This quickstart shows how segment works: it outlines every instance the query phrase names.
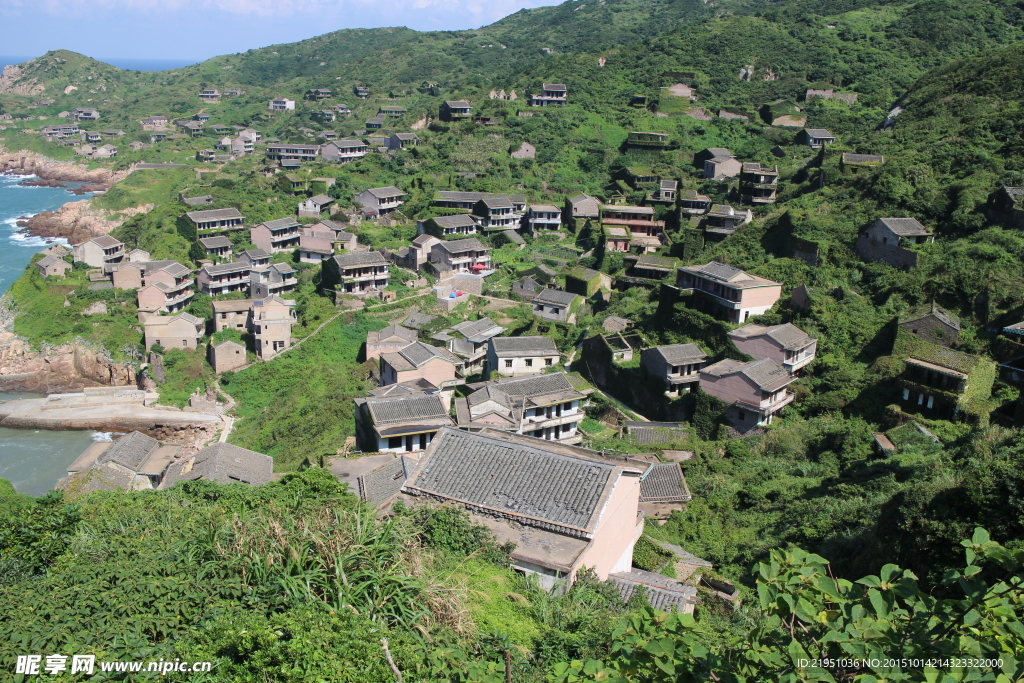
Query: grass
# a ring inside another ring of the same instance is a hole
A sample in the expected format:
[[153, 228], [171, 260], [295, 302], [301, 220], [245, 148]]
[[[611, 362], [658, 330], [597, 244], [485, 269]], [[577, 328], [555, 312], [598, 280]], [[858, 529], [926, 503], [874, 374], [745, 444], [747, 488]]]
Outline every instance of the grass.
[[361, 314], [346, 314], [331, 322], [317, 335], [307, 340], [297, 349], [287, 352], [267, 363], [260, 363], [233, 375], [225, 388], [240, 404], [236, 410], [241, 419], [236, 424], [229, 442], [270, 455], [275, 459], [275, 470], [293, 471], [306, 459], [315, 462], [321, 454], [334, 454], [354, 431], [353, 407], [352, 399], [365, 393], [366, 368], [355, 362], [368, 331], [383, 328], [387, 323]]

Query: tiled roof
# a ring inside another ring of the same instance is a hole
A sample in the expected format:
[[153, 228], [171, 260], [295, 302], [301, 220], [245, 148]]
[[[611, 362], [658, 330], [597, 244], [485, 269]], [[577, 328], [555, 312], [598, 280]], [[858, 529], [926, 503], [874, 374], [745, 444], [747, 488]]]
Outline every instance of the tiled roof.
[[766, 335], [778, 343], [786, 350], [794, 350], [803, 348], [815, 340], [806, 333], [790, 323], [768, 327], [751, 323], [730, 332], [728, 336], [739, 339], [746, 339]]
[[708, 355], [695, 344], [691, 343], [680, 344], [655, 347], [651, 350], [671, 365], [679, 365], [692, 362], [701, 361], [707, 359]]
[[400, 456], [380, 467], [357, 478], [358, 494], [362, 500], [375, 504], [383, 503], [399, 493], [409, 474], [417, 462], [405, 456]]
[[514, 202], [524, 202], [526, 198], [522, 195], [500, 193], [478, 192], [454, 191], [438, 191], [438, 200], [445, 201], [475, 202], [483, 199], [504, 197]]
[[479, 512], [507, 517], [526, 525], [560, 531], [568, 535], [585, 536], [593, 532], [602, 508], [621, 471], [613, 465], [563, 454], [546, 448], [542, 439], [535, 445], [513, 444], [494, 437], [446, 428], [440, 430], [403, 488], [407, 493], [460, 502]]
[[658, 463], [650, 466], [641, 480], [640, 502], [656, 502], [660, 503], [683, 502], [691, 500], [691, 496], [684, 479], [679, 462], [671, 462], [669, 463]]
[[763, 391], [771, 392], [780, 389], [794, 380], [787, 370], [772, 359], [767, 358], [746, 363], [729, 359], [723, 360], [700, 371], [717, 377], [721, 377], [733, 374], [742, 374], [752, 381]]
[[409, 341], [410, 343], [416, 341], [417, 337], [417, 332], [397, 324], [392, 324], [378, 331], [372, 331], [368, 333], [368, 341], [375, 342], [380, 342], [397, 338], [397, 339]]
[[631, 213], [654, 214], [654, 209], [649, 207], [644, 207], [621, 205], [601, 205], [601, 212], [626, 212]]
[[687, 432], [686, 426], [681, 423], [640, 422], [628, 421], [624, 425], [628, 434], [640, 445], [654, 445], [672, 442], [684, 438]]
[[651, 607], [658, 610], [684, 612], [687, 603], [692, 603], [696, 601], [696, 588], [681, 583], [673, 579], [657, 574], [634, 568], [627, 572], [617, 572], [609, 575], [609, 580], [613, 582], [619, 592], [621, 598], [624, 602], [628, 602], [640, 587], [644, 587], [646, 597]]
[[643, 254], [638, 257], [636, 267], [669, 271], [673, 271], [677, 267], [678, 262], [675, 258]]
[[969, 354], [934, 344], [923, 344], [914, 349], [910, 359], [917, 359], [965, 374], [972, 372], [977, 365], [985, 360], [983, 357]]
[[215, 313], [248, 311], [252, 306], [253, 300], [249, 299], [242, 299], [240, 300], [230, 300], [226, 301], [216, 300], [212, 301], [212, 308]]
[[368, 265], [385, 265], [389, 262], [379, 252], [373, 251], [368, 252], [337, 255], [332, 259], [342, 268]]
[[137, 431], [134, 431], [118, 439], [97, 458], [96, 463], [101, 464], [109, 462], [113, 462], [137, 472], [160, 445], [158, 441]]
[[548, 212], [561, 213], [561, 209], [559, 207], [552, 205], [538, 204], [534, 204], [529, 207], [531, 211], [538, 212]]
[[445, 103], [451, 108], [468, 108], [471, 106], [469, 102], [465, 100], [458, 100], [454, 101], [446, 101]]
[[213, 237], [199, 238], [200, 244], [206, 248], [214, 248], [231, 247], [233, 243], [226, 236], [215, 236]]
[[490, 209], [505, 208], [513, 208], [513, 204], [508, 197], [499, 196], [497, 197], [488, 197], [481, 199], [485, 206]]
[[89, 241], [102, 248], [106, 249], [115, 247], [119, 245], [123, 245], [123, 243], [109, 235], [102, 235], [87, 241]]
[[202, 270], [211, 275], [220, 275], [241, 272], [249, 272], [252, 268], [249, 263], [241, 261], [235, 261], [235, 262], [205, 266]]
[[524, 398], [569, 392], [578, 393], [568, 379], [564, 372], [559, 372], [522, 378], [501, 379], [490, 383], [487, 386], [492, 387], [513, 398]]
[[897, 235], [910, 236], [928, 235], [932, 234], [914, 218], [893, 218], [880, 218], [879, 221]]
[[195, 223], [216, 220], [220, 220], [236, 218], [243, 218], [237, 209], [233, 208], [216, 209], [190, 212], [185, 213]]
[[506, 357], [531, 355], [535, 356], [552, 355], [558, 356], [558, 351], [551, 337], [537, 336], [519, 337], [495, 337], [488, 340], [499, 358]]
[[713, 158], [722, 157], [726, 158], [730, 158], [734, 157], [730, 150], [723, 148], [707, 148], [704, 152], [710, 153]]
[[543, 90], [547, 90], [558, 91], [558, 90], [565, 91], [567, 87], [563, 84], [555, 83], [543, 83]]
[[443, 241], [437, 246], [451, 254], [456, 253], [473, 250], [474, 251], [488, 251], [491, 249], [485, 246], [476, 238], [467, 238], [463, 239], [448, 241]]
[[817, 138], [831, 138], [833, 137], [829, 131], [825, 129], [805, 129], [806, 134], [810, 137]]
[[583, 298], [576, 294], [550, 288], [546, 288], [538, 294], [534, 301], [540, 303], [545, 303], [569, 307], [575, 300]]
[[488, 317], [484, 317], [476, 321], [464, 321], [453, 326], [452, 329], [463, 335], [466, 339], [475, 343], [481, 343], [502, 332], [506, 329], [499, 326]]
[[432, 219], [439, 227], [444, 228], [475, 227], [476, 223], [469, 214], [458, 214], [447, 216], [440, 216]]
[[379, 198], [383, 198], [406, 195], [407, 194], [394, 186], [387, 186], [383, 187], [371, 188], [365, 191], [368, 192], [372, 195]]
[[243, 254], [252, 260], [257, 260], [268, 259], [270, 255], [262, 249], [258, 248], [246, 250], [243, 252]]
[[43, 268], [47, 268], [55, 263], [62, 262], [64, 260], [53, 255], [49, 255], [40, 260], [36, 265]]
[[399, 371], [412, 369], [420, 367], [434, 358], [438, 358], [457, 365], [460, 361], [447, 350], [420, 342], [415, 342], [397, 352], [382, 354], [381, 358], [386, 362]]
[[274, 230], [284, 229], [298, 226], [299, 224], [297, 221], [289, 217], [286, 217], [263, 222], [261, 225], [273, 231]]
[[365, 403], [375, 426], [385, 425], [427, 419], [443, 419], [448, 418], [448, 411], [438, 395], [424, 395], [420, 394], [390, 398], [365, 398]]
[[[273, 474], [273, 459], [269, 456], [227, 443], [217, 443], [200, 450], [191, 457], [172, 464], [168, 469], [160, 488], [172, 486], [179, 481], [205, 480], [223, 483], [243, 483], [257, 486], [270, 482]], [[192, 462], [190, 471], [184, 472], [186, 465]]]

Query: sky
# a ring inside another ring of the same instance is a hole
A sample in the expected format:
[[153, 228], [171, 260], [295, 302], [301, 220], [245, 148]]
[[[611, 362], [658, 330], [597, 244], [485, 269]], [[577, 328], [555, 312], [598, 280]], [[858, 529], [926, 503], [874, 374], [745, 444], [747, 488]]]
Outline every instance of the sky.
[[557, 0], [88, 0], [0, 0], [0, 23], [4, 54], [34, 57], [53, 49], [68, 49], [97, 59], [114, 58], [199, 61], [222, 54], [231, 54], [269, 45], [294, 42], [340, 29], [403, 26], [418, 30], [457, 30], [479, 28], [521, 9], [557, 4]]

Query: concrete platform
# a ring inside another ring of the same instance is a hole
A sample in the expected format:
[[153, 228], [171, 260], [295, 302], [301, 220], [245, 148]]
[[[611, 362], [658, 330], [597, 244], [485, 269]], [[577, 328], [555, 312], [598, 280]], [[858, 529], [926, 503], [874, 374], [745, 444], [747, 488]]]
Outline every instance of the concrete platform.
[[72, 405], [61, 406], [59, 400], [50, 402], [50, 398], [13, 400], [0, 402], [0, 426], [14, 428], [63, 430], [68, 429], [125, 432], [136, 430], [151, 431], [160, 427], [203, 426], [209, 425], [214, 431], [221, 423], [219, 415], [182, 411], [177, 409], [144, 405], [142, 399], [129, 403], [123, 402], [123, 397], [111, 397], [111, 404], [106, 403], [101, 397], [92, 396], [88, 401], [76, 402]]

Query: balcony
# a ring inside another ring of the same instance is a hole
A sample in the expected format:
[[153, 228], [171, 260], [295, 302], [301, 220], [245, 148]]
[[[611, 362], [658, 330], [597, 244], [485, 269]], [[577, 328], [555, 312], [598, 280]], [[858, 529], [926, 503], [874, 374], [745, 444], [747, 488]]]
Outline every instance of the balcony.
[[545, 415], [525, 417], [523, 419], [523, 428], [537, 429], [553, 427], [581, 422], [585, 415], [579, 410], [575, 410], [570, 412], [564, 411], [560, 416], [553, 413], [550, 418]]
[[[794, 401], [796, 395], [792, 392], [784, 389], [774, 400], [770, 399], [762, 400], [757, 408], [751, 406], [747, 406], [766, 415], [773, 414]], [[744, 405], [741, 402], [736, 405]]]
[[791, 374], [804, 367], [814, 360], [815, 356], [815, 346], [813, 345], [796, 354], [791, 358], [787, 358], [782, 365], [789, 370]]

